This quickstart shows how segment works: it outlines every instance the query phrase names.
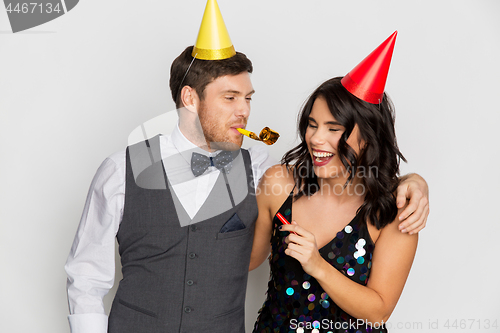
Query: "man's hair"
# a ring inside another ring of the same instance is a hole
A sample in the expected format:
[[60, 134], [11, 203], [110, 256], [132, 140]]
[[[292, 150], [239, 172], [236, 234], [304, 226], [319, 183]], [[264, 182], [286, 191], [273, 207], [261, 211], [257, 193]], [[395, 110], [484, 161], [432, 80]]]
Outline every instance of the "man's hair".
[[178, 109], [183, 106], [180, 95], [181, 90], [185, 86], [189, 86], [195, 90], [201, 100], [204, 101], [204, 91], [207, 85], [219, 77], [227, 75], [237, 75], [244, 72], [252, 73], [253, 69], [252, 62], [247, 58], [245, 54], [238, 52], [230, 58], [219, 60], [205, 60], [195, 59], [194, 62], [192, 56], [193, 46], [189, 46], [172, 62], [170, 73], [170, 86], [172, 97]]

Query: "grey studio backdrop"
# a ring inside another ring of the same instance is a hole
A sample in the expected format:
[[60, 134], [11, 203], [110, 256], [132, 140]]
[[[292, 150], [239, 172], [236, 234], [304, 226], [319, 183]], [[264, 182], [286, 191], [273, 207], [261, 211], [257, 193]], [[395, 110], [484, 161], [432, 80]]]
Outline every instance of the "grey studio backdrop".
[[[331, 77], [345, 74], [395, 30], [399, 32], [386, 90], [396, 104], [398, 144], [410, 163], [402, 165], [402, 173], [418, 172], [428, 180], [431, 193], [431, 212], [427, 228], [421, 234], [416, 258], [404, 291], [390, 320], [392, 332], [500, 332], [500, 297], [498, 253], [499, 217], [499, 137], [500, 110], [498, 105], [500, 66], [500, 0], [445, 1], [283, 1], [218, 1], [235, 49], [247, 54], [254, 63], [252, 114], [247, 128], [257, 131], [266, 125], [278, 131], [282, 138], [268, 150], [277, 159], [296, 143], [295, 124], [299, 107], [318, 84]], [[143, 123], [174, 109], [168, 86], [170, 63], [185, 47], [195, 42], [206, 0], [174, 1], [154, 1], [82, 0], [71, 12], [45, 24], [20, 33], [12, 34], [4, 7], [0, 7], [0, 312], [0, 333], [28, 332], [59, 333], [68, 331], [64, 265], [74, 237], [91, 180], [100, 163], [108, 156], [126, 146], [131, 132]], [[269, 272], [267, 262], [250, 274], [247, 292], [246, 325], [249, 333], [265, 296]], [[114, 293], [114, 288], [104, 300], [108, 312]], [[245, 139], [245, 146], [262, 144]]]

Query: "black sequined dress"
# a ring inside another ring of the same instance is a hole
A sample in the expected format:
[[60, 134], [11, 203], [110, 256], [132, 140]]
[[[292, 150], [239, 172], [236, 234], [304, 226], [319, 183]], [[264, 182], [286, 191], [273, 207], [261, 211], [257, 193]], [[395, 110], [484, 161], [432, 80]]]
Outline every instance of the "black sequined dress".
[[[365, 321], [358, 320], [345, 312], [333, 302], [320, 285], [313, 277], [305, 273], [300, 263], [295, 259], [285, 254], [284, 240], [288, 233], [277, 229], [282, 224], [275, 215], [273, 222], [273, 232], [271, 240], [272, 250], [269, 258], [271, 271], [270, 280], [268, 284], [267, 298], [260, 310], [253, 332], [258, 333], [271, 332], [292, 333], [362, 333], [366, 332], [375, 333], [387, 332], [386, 328], [375, 323], [372, 327], [366, 325]], [[366, 223], [360, 223], [358, 214], [342, 231], [338, 232], [335, 238], [319, 250], [322, 257], [346, 276], [352, 280], [362, 285], [366, 285], [369, 276], [374, 245], [369, 235]], [[292, 222], [291, 209], [292, 211], [293, 194], [291, 193], [278, 211], [288, 220]]]

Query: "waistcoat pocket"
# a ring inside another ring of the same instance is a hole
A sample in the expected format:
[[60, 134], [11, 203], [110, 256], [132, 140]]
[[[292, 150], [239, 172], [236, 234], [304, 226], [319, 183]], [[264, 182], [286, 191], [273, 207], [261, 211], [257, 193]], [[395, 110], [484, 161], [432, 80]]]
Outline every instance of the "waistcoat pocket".
[[247, 227], [244, 229], [242, 229], [234, 231], [222, 233], [218, 233], [217, 235], [217, 239], [220, 240], [247, 235], [251, 230], [251, 228]]
[[155, 318], [157, 317], [157, 314], [149, 310], [145, 309], [142, 308], [127, 302], [122, 300], [123, 299], [118, 299], [119, 303], [123, 305], [124, 306], [136, 311]]
[[[234, 314], [239, 314], [239, 312], [244, 312], [244, 307], [237, 307], [231, 310], [220, 314], [214, 315], [214, 318], [219, 318], [227, 316]], [[244, 316], [244, 314], [241, 314], [241, 316]]]

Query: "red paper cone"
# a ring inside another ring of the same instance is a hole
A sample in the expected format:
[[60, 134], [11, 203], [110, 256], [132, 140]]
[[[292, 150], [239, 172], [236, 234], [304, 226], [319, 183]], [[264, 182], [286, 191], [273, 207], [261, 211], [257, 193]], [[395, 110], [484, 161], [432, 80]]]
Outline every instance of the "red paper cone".
[[341, 80], [342, 85], [351, 93], [362, 100], [374, 104], [379, 104], [382, 99], [394, 48], [397, 31], [396, 31]]

